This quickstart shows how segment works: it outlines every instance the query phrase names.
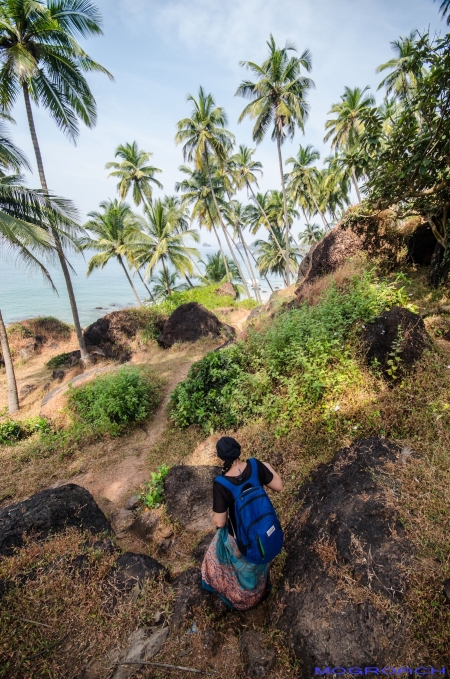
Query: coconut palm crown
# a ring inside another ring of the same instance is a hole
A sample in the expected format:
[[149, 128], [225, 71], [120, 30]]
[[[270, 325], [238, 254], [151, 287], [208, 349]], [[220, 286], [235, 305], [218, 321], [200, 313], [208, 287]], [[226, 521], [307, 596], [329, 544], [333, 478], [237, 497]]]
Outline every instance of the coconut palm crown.
[[162, 185], [154, 175], [163, 171], [149, 164], [150, 159], [153, 154], [139, 149], [137, 142], [133, 142], [118, 146], [115, 152], [115, 158], [122, 158], [121, 162], [112, 161], [107, 163], [105, 168], [114, 170], [107, 176], [112, 177], [117, 177], [119, 180], [117, 187], [119, 195], [122, 200], [126, 199], [131, 188], [134, 204], [138, 206], [142, 203], [151, 202], [152, 198], [152, 184], [162, 189]]

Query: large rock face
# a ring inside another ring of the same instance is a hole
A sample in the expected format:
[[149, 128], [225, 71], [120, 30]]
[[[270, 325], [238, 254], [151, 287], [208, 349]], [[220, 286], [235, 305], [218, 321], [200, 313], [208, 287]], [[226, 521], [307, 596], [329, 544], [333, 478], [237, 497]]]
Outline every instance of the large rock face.
[[110, 524], [95, 502], [91, 494], [85, 489], [74, 484], [68, 484], [54, 489], [48, 489], [37, 493], [27, 500], [0, 509], [0, 555], [7, 555], [12, 553], [14, 549], [23, 545], [24, 541], [24, 535], [30, 536], [34, 535], [40, 539], [61, 531], [68, 527], [76, 527], [84, 530], [88, 530], [93, 534], [111, 530]]
[[201, 305], [195, 302], [189, 302], [178, 307], [164, 324], [161, 335], [157, 339], [158, 343], [165, 348], [170, 348], [175, 342], [194, 342], [203, 337], [218, 337], [223, 333], [228, 336], [234, 335], [234, 330], [229, 326], [223, 323], [210, 311]]
[[364, 328], [361, 338], [366, 354], [367, 361], [370, 366], [376, 361], [384, 375], [388, 378], [394, 379], [398, 377], [404, 372], [410, 370], [420, 358], [425, 348], [431, 346], [431, 339], [427, 332], [423, 321], [421, 317], [402, 307], [394, 307], [389, 311], [382, 314]]
[[[132, 310], [126, 309], [110, 313], [98, 319], [84, 330], [84, 335], [88, 349], [91, 353], [103, 355], [107, 358], [118, 358], [124, 360], [131, 356], [129, 341], [135, 337], [138, 331], [144, 328], [148, 322], [145, 315], [136, 313]], [[161, 319], [152, 319], [156, 326], [161, 329], [163, 325], [163, 320], [161, 316]]]
[[349, 228], [345, 228], [340, 224], [334, 228], [318, 243], [311, 248], [300, 264], [298, 278], [297, 282], [299, 286], [295, 291], [298, 296], [304, 287], [322, 276], [333, 272], [339, 268], [347, 259], [363, 249], [363, 242], [361, 238]]
[[315, 667], [349, 667], [369, 665], [383, 667], [388, 664], [402, 664], [406, 653], [406, 626], [395, 622], [382, 606], [376, 607], [369, 597], [371, 590], [387, 600], [401, 600], [407, 586], [407, 569], [411, 559], [412, 550], [396, 511], [388, 501], [384, 485], [379, 480], [387, 463], [398, 464], [402, 451], [394, 444], [384, 439], [374, 438], [355, 442], [351, 447], [340, 450], [329, 464], [320, 466], [313, 474], [312, 480], [301, 489], [302, 506], [287, 528], [285, 547], [287, 553], [281, 590], [278, 596], [281, 613], [279, 623], [286, 636], [291, 649], [300, 662], [302, 679], [313, 676]]
[[177, 522], [186, 529], [192, 531], [207, 531], [212, 529], [212, 503], [213, 483], [214, 479], [221, 471], [220, 467], [210, 466], [190, 466], [185, 465], [172, 467], [165, 480], [164, 486], [167, 512], [172, 520]]

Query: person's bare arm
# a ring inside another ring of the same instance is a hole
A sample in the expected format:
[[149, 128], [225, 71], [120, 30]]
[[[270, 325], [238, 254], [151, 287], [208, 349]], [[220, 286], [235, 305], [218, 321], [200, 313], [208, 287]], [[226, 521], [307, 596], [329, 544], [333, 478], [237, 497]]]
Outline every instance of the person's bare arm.
[[218, 512], [213, 512], [213, 523], [216, 528], [221, 528], [225, 526], [227, 522], [227, 512], [217, 513]]
[[273, 477], [272, 481], [268, 484], [267, 483], [267, 487], [277, 492], [281, 491], [283, 488], [283, 483], [281, 478], [269, 463], [265, 462], [262, 463], [272, 472], [273, 476]]

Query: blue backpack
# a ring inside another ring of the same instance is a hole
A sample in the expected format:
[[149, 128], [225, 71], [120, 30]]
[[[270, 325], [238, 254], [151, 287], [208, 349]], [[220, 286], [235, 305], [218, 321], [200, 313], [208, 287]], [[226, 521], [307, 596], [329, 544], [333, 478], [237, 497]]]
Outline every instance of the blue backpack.
[[252, 472], [250, 479], [242, 485], [235, 485], [226, 476], [218, 476], [215, 480], [227, 488], [233, 495], [235, 502], [234, 506], [236, 519], [235, 536], [239, 550], [246, 560], [254, 564], [266, 564], [273, 560], [281, 551], [284, 538], [280, 523], [275, 510], [266, 492], [262, 486], [259, 479], [257, 462], [255, 458], [249, 458]]

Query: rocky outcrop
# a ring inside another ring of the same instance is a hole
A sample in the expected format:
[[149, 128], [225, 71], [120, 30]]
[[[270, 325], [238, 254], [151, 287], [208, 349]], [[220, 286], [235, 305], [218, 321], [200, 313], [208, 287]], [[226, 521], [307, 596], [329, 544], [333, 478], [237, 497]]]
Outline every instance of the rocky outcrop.
[[276, 652], [274, 647], [265, 642], [260, 633], [253, 630], [245, 630], [240, 637], [240, 651], [246, 674], [249, 679], [263, 679], [268, 676], [275, 665], [276, 659]]
[[132, 593], [137, 597], [146, 581], [150, 579], [169, 579], [169, 570], [155, 559], [145, 554], [126, 552], [116, 560], [112, 572], [104, 579], [103, 588], [105, 595], [104, 609], [107, 614], [113, 614], [116, 608], [117, 604], [123, 597]]
[[169, 635], [169, 627], [164, 627], [159, 629], [142, 627], [132, 632], [129, 636], [127, 642], [127, 647], [118, 656], [116, 661], [118, 666], [111, 679], [125, 679], [134, 675], [142, 662], [148, 661], [160, 651], [167, 640]]
[[234, 329], [230, 326], [221, 322], [212, 312], [196, 302], [191, 302], [178, 307], [164, 324], [161, 335], [157, 338], [157, 342], [164, 348], [170, 348], [174, 343], [190, 342], [194, 342], [204, 337], [218, 338], [223, 334], [228, 337], [232, 337], [235, 333]]
[[363, 241], [354, 231], [339, 224], [334, 228], [318, 243], [313, 246], [301, 262], [297, 282], [298, 286], [295, 292], [298, 296], [304, 287], [319, 278], [335, 271], [344, 264], [347, 259], [363, 249]]
[[220, 296], [228, 296], [235, 300], [236, 296], [236, 293], [233, 286], [230, 282], [227, 282], [222, 285], [216, 290], [215, 291], [216, 294]]
[[[406, 657], [407, 627], [388, 614], [389, 602], [401, 600], [408, 586], [407, 573], [413, 552], [397, 512], [389, 500], [382, 480], [385, 466], [399, 464], [402, 451], [394, 444], [379, 437], [355, 442], [351, 447], [340, 450], [329, 464], [319, 466], [308, 483], [300, 491], [301, 508], [287, 526], [285, 546], [287, 555], [278, 600], [281, 613], [278, 623], [285, 634], [289, 645], [300, 664], [299, 678], [313, 677], [315, 667], [342, 667], [371, 665], [383, 667], [394, 659], [400, 665]], [[377, 593], [386, 603], [376, 606], [370, 592]]]
[[21, 547], [24, 543], [24, 537], [42, 539], [51, 534], [62, 531], [67, 527], [76, 527], [83, 530], [87, 530], [94, 534], [112, 530], [111, 526], [103, 513], [98, 507], [89, 491], [74, 484], [67, 484], [57, 488], [40, 491], [27, 500], [0, 509], [0, 555], [7, 555], [12, 553], [16, 547]]
[[164, 321], [163, 317], [146, 317], [145, 313], [140, 313], [135, 310], [126, 309], [110, 313], [98, 319], [84, 330], [84, 336], [90, 353], [98, 354], [107, 358], [114, 358], [124, 362], [132, 356], [129, 342], [135, 338], [139, 330], [143, 330], [150, 322], [160, 330]]
[[396, 379], [413, 367], [416, 362], [420, 359], [425, 348], [431, 346], [431, 339], [426, 330], [422, 317], [402, 307], [394, 307], [389, 311], [382, 314], [365, 327], [361, 335], [361, 340], [364, 347], [367, 363], [371, 365], [376, 364], [387, 379]]
[[214, 479], [221, 471], [220, 467], [210, 466], [191, 466], [184, 465], [172, 467], [165, 479], [164, 486], [167, 512], [172, 521], [178, 522], [185, 529], [191, 531], [209, 531], [212, 526], [212, 496]]
[[431, 263], [433, 255], [435, 251], [437, 241], [428, 223], [420, 223], [413, 232], [407, 239], [408, 256], [412, 262], [421, 266], [429, 266]]
[[175, 599], [173, 611], [170, 623], [170, 627], [174, 633], [180, 632], [185, 622], [194, 608], [200, 605], [201, 601], [208, 595], [201, 585], [201, 571], [197, 568], [191, 567], [186, 570], [173, 581], [173, 585], [175, 592]]

